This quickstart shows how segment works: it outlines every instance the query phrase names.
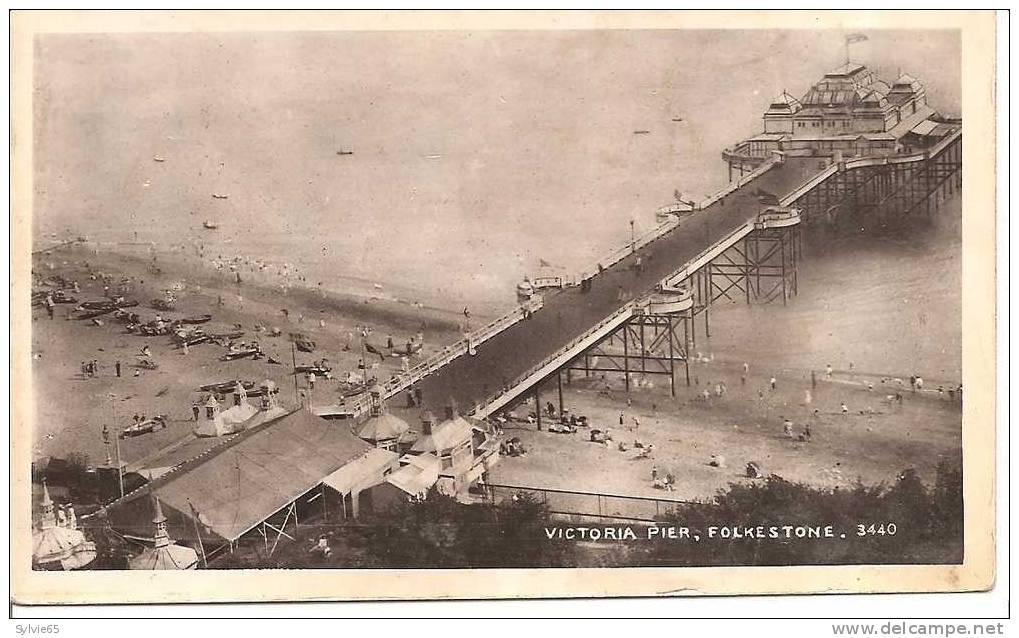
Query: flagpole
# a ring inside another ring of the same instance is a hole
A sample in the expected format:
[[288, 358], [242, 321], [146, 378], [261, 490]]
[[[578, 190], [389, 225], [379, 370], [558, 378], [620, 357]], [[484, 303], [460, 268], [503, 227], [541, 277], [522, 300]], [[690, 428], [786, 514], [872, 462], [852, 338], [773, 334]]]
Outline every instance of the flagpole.
[[187, 499], [188, 505], [192, 512], [192, 516], [197, 539], [202, 557], [203, 568], [207, 568], [207, 560], [203, 542], [198, 525], [198, 514], [196, 509], [189, 499]]
[[[117, 465], [119, 489], [121, 498], [124, 496], [123, 469], [119, 442], [120, 437], [118, 432], [115, 436], [115, 446], [117, 458]], [[116, 412], [115, 408], [116, 395], [111, 394], [111, 404], [114, 426], [116, 426]]]

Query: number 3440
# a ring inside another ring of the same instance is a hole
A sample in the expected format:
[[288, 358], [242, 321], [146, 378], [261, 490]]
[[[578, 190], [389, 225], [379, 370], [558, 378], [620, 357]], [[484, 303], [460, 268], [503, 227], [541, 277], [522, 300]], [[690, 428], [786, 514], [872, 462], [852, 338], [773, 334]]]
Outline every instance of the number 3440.
[[887, 523], [883, 524], [869, 524], [871, 525], [859, 524], [856, 527], [856, 534], [858, 537], [871, 536], [883, 536], [887, 535], [891, 536], [897, 534], [897, 527], [895, 523]]

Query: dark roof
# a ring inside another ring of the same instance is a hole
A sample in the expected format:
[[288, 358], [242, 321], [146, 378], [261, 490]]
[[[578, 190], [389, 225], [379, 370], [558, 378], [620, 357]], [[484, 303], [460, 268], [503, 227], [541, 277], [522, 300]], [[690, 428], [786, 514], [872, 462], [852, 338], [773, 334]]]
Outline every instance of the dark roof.
[[254, 431], [237, 437], [233, 443], [210, 451], [207, 456], [166, 475], [111, 506], [108, 515], [115, 528], [134, 527], [138, 517], [129, 510], [143, 511], [146, 519], [151, 511], [146, 494], [156, 493], [163, 505], [187, 514], [192, 504], [199, 513], [202, 526], [219, 538], [234, 540], [320, 483], [323, 479], [372, 447], [357, 438], [346, 424], [324, 420], [305, 410], [297, 410]]

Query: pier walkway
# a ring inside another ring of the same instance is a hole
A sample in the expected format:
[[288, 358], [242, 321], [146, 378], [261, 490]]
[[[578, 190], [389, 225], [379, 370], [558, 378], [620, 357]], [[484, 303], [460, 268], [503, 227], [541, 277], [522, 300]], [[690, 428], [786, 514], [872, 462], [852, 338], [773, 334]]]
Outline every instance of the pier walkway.
[[[626, 306], [651, 291], [663, 280], [754, 219], [763, 207], [756, 195], [762, 190], [781, 198], [802, 186], [822, 168], [819, 158], [792, 158], [768, 165], [703, 203], [700, 209], [679, 221], [667, 223], [656, 238], [641, 238], [634, 252], [628, 245], [599, 262], [603, 266], [584, 273], [590, 280], [589, 290], [578, 285], [544, 293], [542, 306], [524, 318], [520, 310], [496, 322], [505, 326], [473, 336], [469, 345], [465, 342], [448, 347], [434, 361], [426, 362], [424, 370], [414, 370], [403, 378], [384, 384], [384, 393], [392, 411], [402, 413], [405, 402], [400, 394], [412, 385], [421, 390], [423, 406], [414, 411], [428, 409], [440, 416], [451, 398], [465, 414], [486, 405], [557, 352], [615, 316], [629, 316]], [[315, 411], [324, 417], [355, 416], [365, 413], [368, 402], [352, 400], [343, 406], [330, 406]], [[643, 268], [633, 268], [638, 255]]]

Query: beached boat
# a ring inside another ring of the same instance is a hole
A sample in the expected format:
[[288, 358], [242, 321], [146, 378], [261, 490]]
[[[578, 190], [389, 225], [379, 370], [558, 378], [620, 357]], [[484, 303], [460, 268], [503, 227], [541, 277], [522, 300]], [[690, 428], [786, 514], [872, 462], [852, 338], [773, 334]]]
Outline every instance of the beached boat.
[[220, 361], [233, 361], [245, 358], [250, 358], [257, 359], [262, 357], [261, 349], [257, 347], [246, 347], [241, 349], [232, 350], [220, 357]]
[[210, 230], [214, 230], [218, 229], [218, 223], [210, 220], [206, 220], [203, 224], [203, 228]]
[[85, 320], [92, 319], [112, 312], [117, 309], [114, 307], [104, 307], [106, 308], [92, 309], [83, 309], [76, 312], [71, 317], [76, 320]]
[[235, 339], [242, 337], [245, 333], [241, 330], [224, 333], [220, 333], [210, 334], [210, 338], [214, 341], [225, 344]]
[[117, 438], [124, 439], [150, 433], [167, 428], [166, 415], [159, 415], [150, 419], [138, 422], [124, 429]]
[[365, 384], [352, 383], [343, 381], [339, 383], [338, 391], [341, 397], [348, 398], [362, 394], [367, 391], [369, 385]]
[[185, 317], [179, 320], [182, 324], [200, 324], [208, 322], [212, 319], [212, 314], [204, 314], [202, 315], [193, 316], [189, 317]]
[[302, 374], [313, 373], [317, 376], [322, 377], [330, 377], [332, 368], [324, 363], [320, 362], [315, 364], [305, 365], [298, 365], [295, 369], [295, 374]]
[[211, 336], [200, 329], [190, 330], [185, 330], [177, 329], [174, 334], [174, 338], [179, 347], [197, 345], [211, 341]]
[[137, 326], [137, 334], [148, 337], [157, 336], [163, 336], [171, 333], [171, 326], [165, 324], [161, 326], [149, 324], [145, 324]]
[[246, 392], [254, 388], [255, 382], [238, 380], [230, 380], [222, 382], [218, 382], [202, 385], [197, 390], [201, 392], [211, 392], [219, 394], [224, 394], [233, 391], [239, 382]]
[[140, 324], [140, 317], [137, 313], [131, 312], [122, 309], [118, 309], [113, 312], [113, 317], [122, 323], [133, 324]]

